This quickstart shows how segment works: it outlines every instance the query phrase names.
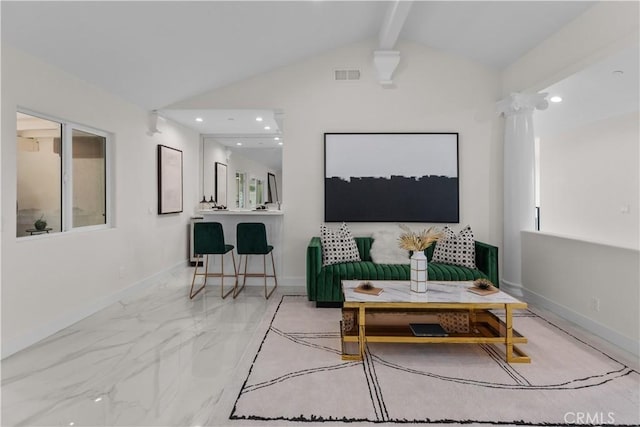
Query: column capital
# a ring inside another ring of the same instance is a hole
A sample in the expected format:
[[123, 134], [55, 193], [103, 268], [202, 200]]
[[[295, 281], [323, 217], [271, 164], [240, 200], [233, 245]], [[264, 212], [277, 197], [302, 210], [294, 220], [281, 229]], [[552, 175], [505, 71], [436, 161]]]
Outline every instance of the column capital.
[[505, 116], [509, 116], [519, 114], [530, 113], [534, 111], [534, 109], [543, 110], [548, 107], [548, 103], [546, 99], [548, 93], [511, 93], [508, 97], [496, 103], [497, 113]]

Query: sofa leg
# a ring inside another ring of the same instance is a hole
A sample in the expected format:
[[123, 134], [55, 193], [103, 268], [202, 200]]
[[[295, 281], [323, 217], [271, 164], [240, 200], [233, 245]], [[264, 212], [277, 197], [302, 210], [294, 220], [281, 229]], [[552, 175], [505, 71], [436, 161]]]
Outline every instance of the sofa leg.
[[329, 302], [317, 301], [316, 304], [316, 308], [342, 308], [343, 306], [343, 302], [339, 301], [338, 302], [332, 301], [334, 302]]

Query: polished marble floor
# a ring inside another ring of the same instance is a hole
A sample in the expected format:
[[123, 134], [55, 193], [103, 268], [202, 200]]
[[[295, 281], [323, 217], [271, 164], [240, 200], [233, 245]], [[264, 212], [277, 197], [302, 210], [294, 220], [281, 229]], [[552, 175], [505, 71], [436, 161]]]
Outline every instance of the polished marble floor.
[[[304, 294], [304, 287], [279, 287], [268, 302], [264, 299], [262, 286], [247, 287], [235, 301], [229, 297], [222, 301], [219, 286], [210, 286], [192, 301], [187, 297], [193, 269], [185, 267], [174, 271], [143, 292], [119, 302], [2, 361], [1, 426], [185, 426], [228, 425], [233, 384], [238, 381], [238, 366], [253, 337], [270, 305], [278, 302], [281, 294]], [[578, 328], [573, 332], [637, 369], [639, 359]], [[545, 312], [548, 319], [558, 319], [553, 314]]]
[[197, 426], [206, 424], [216, 410], [219, 400], [269, 303], [279, 300], [278, 294], [304, 294], [304, 287], [279, 288], [269, 301], [265, 301], [262, 286], [248, 287], [235, 299], [220, 299], [220, 286], [210, 286], [191, 302], [187, 295], [193, 269], [185, 268], [176, 270], [142, 293], [117, 303], [2, 361], [2, 426]]

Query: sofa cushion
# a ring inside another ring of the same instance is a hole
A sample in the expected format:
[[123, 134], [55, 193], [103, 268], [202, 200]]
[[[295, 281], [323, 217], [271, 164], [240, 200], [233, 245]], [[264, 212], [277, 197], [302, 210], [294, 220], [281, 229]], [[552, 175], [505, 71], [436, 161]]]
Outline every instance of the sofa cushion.
[[473, 233], [469, 225], [467, 226], [456, 235], [452, 229], [447, 226], [443, 230], [443, 235], [436, 244], [431, 261], [438, 263], [449, 264], [476, 269], [475, 258], [475, 241]]
[[[339, 263], [324, 267], [319, 274], [323, 279], [335, 283], [339, 288], [341, 280], [409, 280], [410, 276], [410, 269], [409, 265], [403, 264], [378, 264], [368, 261], [360, 261], [362, 262]], [[479, 278], [484, 278], [487, 276], [479, 270], [453, 265], [434, 263], [432, 262], [428, 264], [428, 276], [429, 280], [438, 281], [462, 281], [475, 280]]]
[[347, 223], [343, 223], [338, 230], [330, 230], [325, 224], [321, 225], [321, 239], [323, 258], [323, 266], [333, 265], [337, 263], [361, 261], [357, 245], [346, 224]]
[[383, 264], [410, 264], [408, 251], [401, 249], [398, 244], [398, 234], [391, 231], [380, 231], [372, 233], [373, 243], [370, 252], [371, 260], [376, 263]]

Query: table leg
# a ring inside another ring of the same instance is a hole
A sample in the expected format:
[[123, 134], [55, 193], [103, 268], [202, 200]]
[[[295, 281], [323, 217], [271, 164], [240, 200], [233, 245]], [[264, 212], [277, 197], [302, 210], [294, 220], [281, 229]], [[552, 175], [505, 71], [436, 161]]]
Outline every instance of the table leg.
[[365, 307], [363, 303], [359, 308], [359, 322], [358, 320], [359, 328], [359, 336], [358, 340], [359, 346], [359, 351], [361, 360], [364, 360], [365, 344]]
[[468, 313], [469, 317], [469, 332], [473, 334], [477, 332], [476, 324], [477, 322], [476, 310], [472, 308], [470, 308]]
[[512, 309], [510, 305], [506, 303], [505, 307], [506, 313], [506, 332], [505, 336], [506, 352], [506, 361], [510, 362], [513, 357], [513, 328], [512, 313]]
[[[516, 347], [513, 342], [513, 310], [510, 304], [505, 304], [506, 318], [505, 317], [506, 329], [505, 339], [506, 349], [506, 361], [509, 363], [530, 363], [531, 361], [530, 357], [526, 355], [523, 351]], [[516, 356], [513, 356], [515, 352]]]

